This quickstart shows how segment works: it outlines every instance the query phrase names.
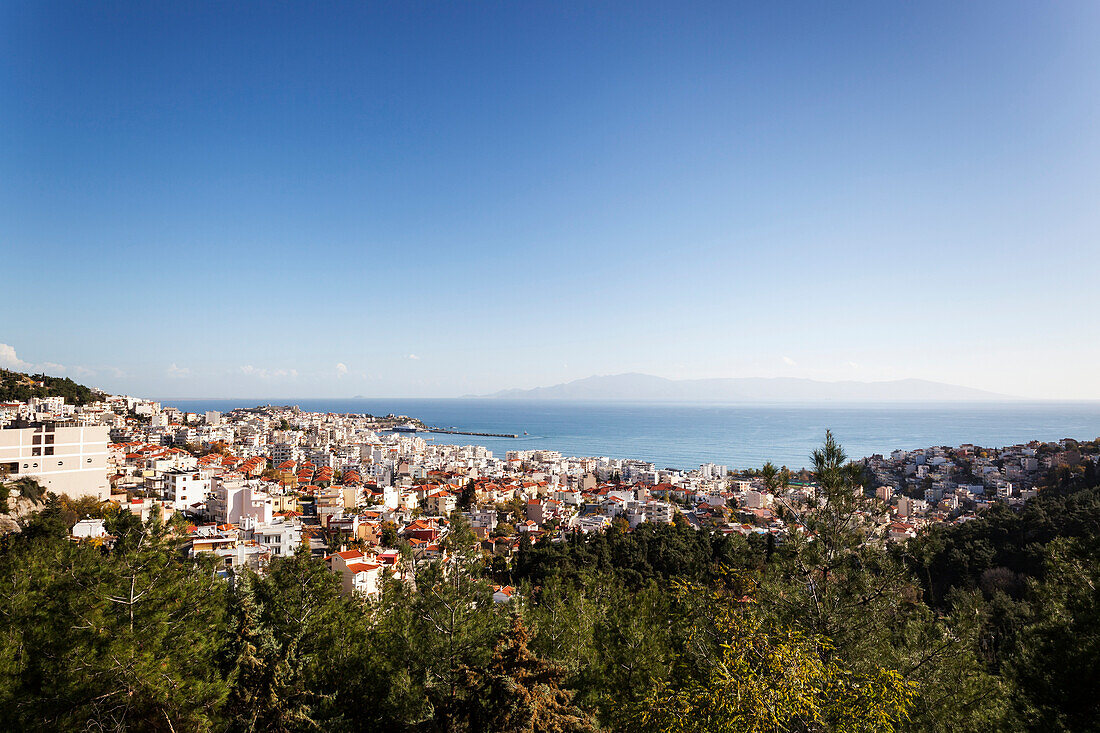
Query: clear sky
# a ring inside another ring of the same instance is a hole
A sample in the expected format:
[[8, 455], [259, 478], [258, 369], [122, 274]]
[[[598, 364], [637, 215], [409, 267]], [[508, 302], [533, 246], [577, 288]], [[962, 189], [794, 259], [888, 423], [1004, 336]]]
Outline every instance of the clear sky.
[[780, 376], [868, 380], [919, 377], [1031, 397], [1100, 399], [1100, 4], [1093, 2], [584, 2], [58, 2], [7, 0], [0, 10], [0, 365], [60, 372], [115, 391], [163, 397], [458, 396], [631, 370], [669, 377]]

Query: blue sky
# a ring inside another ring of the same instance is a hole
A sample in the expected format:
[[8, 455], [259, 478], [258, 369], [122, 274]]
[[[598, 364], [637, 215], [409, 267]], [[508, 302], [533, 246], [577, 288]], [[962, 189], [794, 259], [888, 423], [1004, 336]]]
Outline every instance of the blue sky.
[[868, 380], [919, 377], [1041, 398], [1100, 398], [1100, 94], [1100, 5], [1093, 3], [681, 3], [365, 2], [54, 3], [37, 0], [0, 5], [0, 365], [60, 371], [116, 391], [167, 397], [447, 396], [550, 384], [595, 374], [640, 371], [668, 377], [779, 376]]

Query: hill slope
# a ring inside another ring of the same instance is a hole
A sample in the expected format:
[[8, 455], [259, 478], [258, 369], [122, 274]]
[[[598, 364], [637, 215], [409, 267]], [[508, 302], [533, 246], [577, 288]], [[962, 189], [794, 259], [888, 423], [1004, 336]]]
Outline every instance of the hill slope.
[[0, 369], [0, 401], [26, 401], [33, 397], [41, 397], [60, 396], [65, 398], [67, 402], [80, 405], [97, 400], [99, 391], [77, 383], [69, 378], [27, 374], [10, 370]]

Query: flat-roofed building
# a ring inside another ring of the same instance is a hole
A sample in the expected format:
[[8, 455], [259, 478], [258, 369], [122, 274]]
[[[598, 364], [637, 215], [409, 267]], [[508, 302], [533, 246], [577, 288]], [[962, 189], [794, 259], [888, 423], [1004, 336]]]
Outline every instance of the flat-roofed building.
[[250, 517], [255, 521], [261, 523], [270, 523], [273, 514], [271, 497], [257, 488], [254, 482], [244, 480], [240, 474], [228, 474], [212, 477], [209, 498], [207, 505], [207, 513], [217, 524], [238, 523], [244, 517]]
[[190, 509], [195, 505], [204, 502], [210, 486], [210, 479], [196, 470], [190, 471], [174, 470], [163, 475], [165, 483], [162, 496], [166, 500], [170, 502], [173, 508], [178, 511], [185, 511]]
[[0, 466], [11, 479], [33, 477], [48, 491], [73, 497], [92, 496], [105, 500], [110, 495], [110, 484], [107, 477], [108, 431], [107, 426], [87, 426], [64, 422], [45, 422], [23, 423], [17, 422], [0, 431]]

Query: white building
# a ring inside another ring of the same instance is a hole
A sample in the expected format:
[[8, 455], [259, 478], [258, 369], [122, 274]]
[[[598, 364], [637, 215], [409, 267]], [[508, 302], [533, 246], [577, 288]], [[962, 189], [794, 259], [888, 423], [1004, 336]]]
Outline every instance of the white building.
[[764, 508], [770, 505], [773, 497], [769, 494], [765, 492], [760, 492], [753, 490], [744, 491], [741, 502], [743, 507], [754, 509]]
[[257, 489], [253, 484], [238, 477], [214, 476], [211, 480], [211, 487], [207, 509], [208, 515], [218, 524], [237, 524], [245, 517], [249, 517], [258, 523], [270, 523], [273, 515], [273, 501], [269, 495]]
[[700, 466], [700, 473], [701, 477], [708, 480], [723, 479], [728, 475], [728, 466], [710, 463], [705, 463]]
[[186, 510], [196, 504], [204, 502], [210, 487], [210, 480], [196, 471], [171, 471], [164, 474], [165, 481], [164, 499], [172, 504], [173, 509], [180, 511]]
[[276, 466], [288, 460], [296, 463], [301, 461], [303, 457], [303, 453], [302, 449], [295, 445], [284, 443], [277, 443], [270, 446], [270, 456], [273, 463]]
[[243, 539], [255, 541], [259, 545], [270, 551], [275, 556], [291, 556], [301, 544], [301, 523], [295, 520], [288, 520], [282, 517], [275, 517], [272, 521], [264, 523], [255, 521], [252, 517], [243, 517], [239, 526]]
[[12, 427], [0, 430], [0, 469], [4, 469], [10, 478], [33, 477], [48, 491], [73, 497], [92, 496], [104, 500], [110, 495], [110, 484], [107, 477], [107, 449], [108, 429], [103, 426], [73, 426], [60, 422], [31, 423], [24, 427]]
[[668, 524], [672, 523], [675, 514], [675, 510], [671, 504], [665, 502], [655, 501], [649, 501], [644, 506], [644, 516], [649, 523]]
[[94, 519], [88, 518], [77, 522], [73, 527], [71, 533], [73, 537], [83, 539], [103, 537], [108, 534], [105, 528], [103, 519]]
[[375, 595], [379, 592], [382, 575], [382, 565], [373, 562], [361, 552], [352, 550], [335, 553], [327, 559], [332, 570], [340, 574], [342, 587], [345, 593], [350, 594], [356, 593], [369, 596]]

